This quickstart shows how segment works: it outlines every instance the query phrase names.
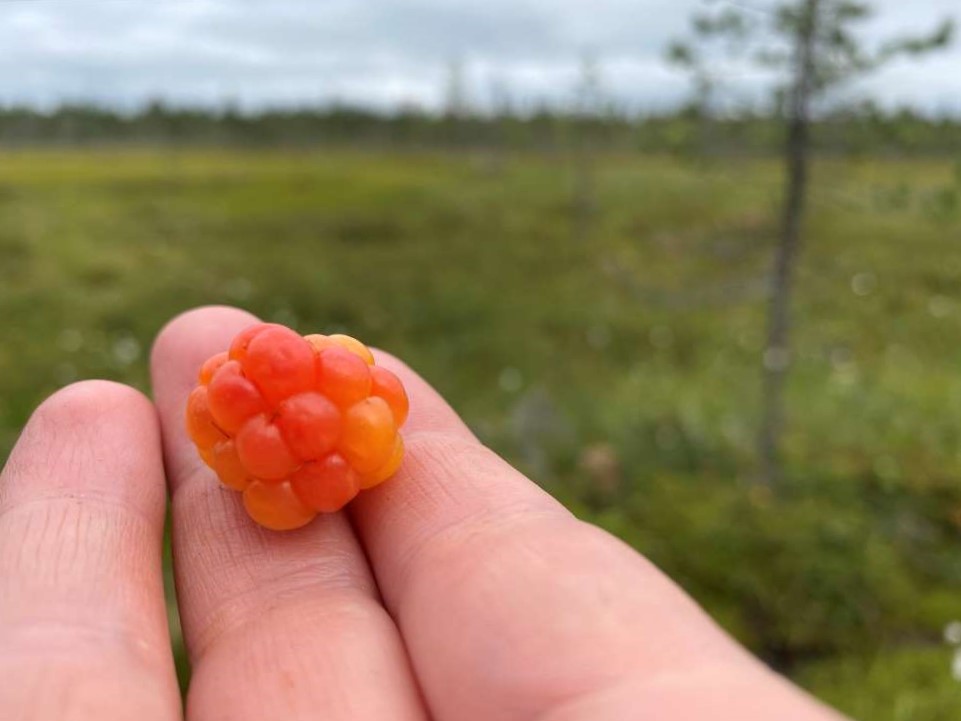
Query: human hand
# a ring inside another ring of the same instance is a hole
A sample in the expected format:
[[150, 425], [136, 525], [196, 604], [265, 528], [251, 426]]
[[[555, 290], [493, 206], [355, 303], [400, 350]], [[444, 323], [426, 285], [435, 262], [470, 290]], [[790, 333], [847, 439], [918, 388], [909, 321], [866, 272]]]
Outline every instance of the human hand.
[[56, 394], [32, 416], [0, 480], [0, 717], [8, 721], [57, 719], [75, 721], [172, 721], [181, 715], [169, 644], [162, 587], [161, 544], [165, 505], [164, 462], [172, 501], [173, 546], [181, 619], [194, 672], [186, 710], [189, 720], [462, 721], [736, 720], [829, 721], [838, 717], [763, 668], [732, 642], [677, 587], [631, 549], [595, 527], [579, 522], [554, 500], [483, 446], [435, 391], [399, 361], [381, 353], [377, 360], [401, 376], [412, 398], [411, 417], [404, 431], [409, 453], [397, 478], [357, 498], [346, 513], [324, 516], [300, 531], [278, 534], [260, 529], [245, 516], [238, 494], [220, 490], [183, 431], [183, 407], [200, 364], [255, 318], [236, 309], [205, 308], [178, 317], [160, 334], [153, 351], [152, 369], [158, 418], [149, 402], [130, 388], [103, 382], [80, 383]]

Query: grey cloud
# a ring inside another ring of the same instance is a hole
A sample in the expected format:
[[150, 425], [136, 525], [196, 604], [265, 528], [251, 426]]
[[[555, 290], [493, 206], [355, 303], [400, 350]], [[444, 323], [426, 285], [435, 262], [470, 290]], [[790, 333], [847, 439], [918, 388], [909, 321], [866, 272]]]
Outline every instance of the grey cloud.
[[[455, 56], [467, 60], [474, 96], [484, 96], [495, 80], [510, 86], [515, 97], [568, 98], [576, 78], [579, 55], [591, 49], [601, 61], [606, 89], [624, 104], [649, 108], [677, 101], [685, 93], [684, 79], [663, 66], [660, 59], [667, 39], [684, 31], [694, 0], [323, 0], [46, 0], [39, 2], [0, 2], [0, 102], [24, 101], [49, 104], [68, 97], [132, 106], [158, 94], [180, 103], [217, 103], [230, 96], [249, 105], [296, 104], [334, 98], [382, 106], [406, 100], [435, 106], [441, 97], [446, 65]], [[961, 48], [922, 64], [900, 65], [864, 86], [890, 103], [908, 101], [933, 109], [957, 102]], [[879, 38], [887, 32], [929, 26], [936, 17], [953, 12], [956, 0], [883, 1], [880, 16], [866, 31], [869, 38]], [[759, 91], [761, 81], [752, 76], [737, 84], [747, 93]]]

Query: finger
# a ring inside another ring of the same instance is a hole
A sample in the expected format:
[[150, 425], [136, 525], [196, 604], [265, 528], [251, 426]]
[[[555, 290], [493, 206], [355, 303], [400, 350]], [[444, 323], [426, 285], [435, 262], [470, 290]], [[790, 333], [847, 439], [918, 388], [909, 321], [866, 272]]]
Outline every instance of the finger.
[[383, 353], [377, 361], [398, 373], [411, 393], [411, 422], [405, 438], [408, 454], [396, 479], [356, 499], [351, 511], [387, 606], [401, 629], [428, 704], [437, 721], [461, 721], [530, 718], [554, 721], [605, 718], [739, 719], [753, 717], [824, 719], [828, 714], [771, 675], [739, 649], [678, 588], [632, 550], [600, 530], [576, 520], [553, 499], [473, 439], [440, 396], [406, 366]]
[[161, 548], [165, 500], [159, 431], [153, 406], [136, 391], [116, 384], [94, 381], [69, 386], [44, 402], [29, 421], [0, 479], [0, 718], [9, 721], [32, 719], [68, 719], [72, 721], [172, 721], [180, 716], [180, 704], [169, 640], [161, 570]]
[[213, 474], [201, 463], [186, 434], [183, 421], [185, 402], [205, 358], [227, 348], [235, 333], [257, 320], [247, 313], [227, 308], [206, 308], [190, 312], [172, 321], [160, 334], [153, 350], [152, 369], [155, 397], [161, 416], [172, 501], [175, 571], [184, 632], [193, 666], [193, 677], [188, 699], [188, 717], [194, 721], [211, 719], [260, 720], [267, 718], [339, 720], [423, 719], [424, 714], [399, 633], [380, 602], [369, 567], [348, 521], [342, 513], [321, 517], [302, 530], [280, 534], [260, 529], [246, 516], [238, 494], [220, 488]]

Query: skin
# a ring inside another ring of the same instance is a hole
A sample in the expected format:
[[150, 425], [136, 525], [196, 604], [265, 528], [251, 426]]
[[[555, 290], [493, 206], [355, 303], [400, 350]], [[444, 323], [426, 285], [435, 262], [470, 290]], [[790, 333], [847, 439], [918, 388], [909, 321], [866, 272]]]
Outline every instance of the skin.
[[32, 415], [0, 479], [0, 716], [8, 721], [56, 718], [68, 721], [173, 721], [182, 717], [166, 626], [161, 573], [161, 544], [166, 492], [171, 496], [176, 583], [184, 632], [194, 671], [185, 713], [191, 721], [323, 720], [328, 721], [584, 721], [629, 719], [826, 721], [841, 718], [768, 671], [730, 640], [676, 585], [621, 541], [581, 521], [477, 441], [456, 414], [428, 384], [394, 357], [379, 353], [376, 361], [401, 376], [411, 395], [411, 416], [404, 433], [409, 453], [395, 479], [359, 497], [347, 512], [323, 517], [300, 531], [277, 535], [249, 522], [237, 494], [222, 490], [196, 456], [183, 428], [183, 408], [200, 364], [256, 318], [236, 309], [201, 308], [176, 318], [158, 335], [152, 359], [155, 406], [131, 388], [99, 381], [74, 384], [51, 397]]

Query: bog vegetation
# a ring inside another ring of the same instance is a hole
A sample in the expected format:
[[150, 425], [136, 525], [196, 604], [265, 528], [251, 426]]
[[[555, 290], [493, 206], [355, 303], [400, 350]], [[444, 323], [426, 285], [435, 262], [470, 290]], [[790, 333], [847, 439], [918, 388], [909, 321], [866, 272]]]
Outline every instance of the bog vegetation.
[[[822, 156], [814, 166], [808, 251], [798, 266], [796, 364], [786, 392], [792, 417], [785, 436], [783, 487], [777, 496], [749, 482], [758, 469], [754, 442], [759, 416], [759, 365], [764, 343], [765, 279], [778, 224], [779, 164], [761, 152], [715, 158], [597, 149], [592, 164], [594, 198], [585, 227], [574, 189], [574, 153], [473, 146], [469, 149], [189, 149], [8, 149], [0, 153], [0, 311], [7, 320], [0, 349], [0, 459], [34, 405], [48, 392], [74, 379], [101, 375], [147, 387], [146, 358], [151, 338], [170, 315], [195, 304], [228, 302], [310, 332], [347, 330], [405, 357], [445, 393], [482, 437], [582, 515], [612, 530], [661, 565], [753, 650], [842, 708], [870, 719], [954, 719], [961, 704], [961, 687], [950, 675], [951, 650], [941, 641], [944, 625], [961, 617], [961, 568], [956, 560], [961, 518], [961, 245], [961, 166], [948, 147], [929, 157]], [[938, 125], [919, 123], [929, 143], [940, 131]]]

